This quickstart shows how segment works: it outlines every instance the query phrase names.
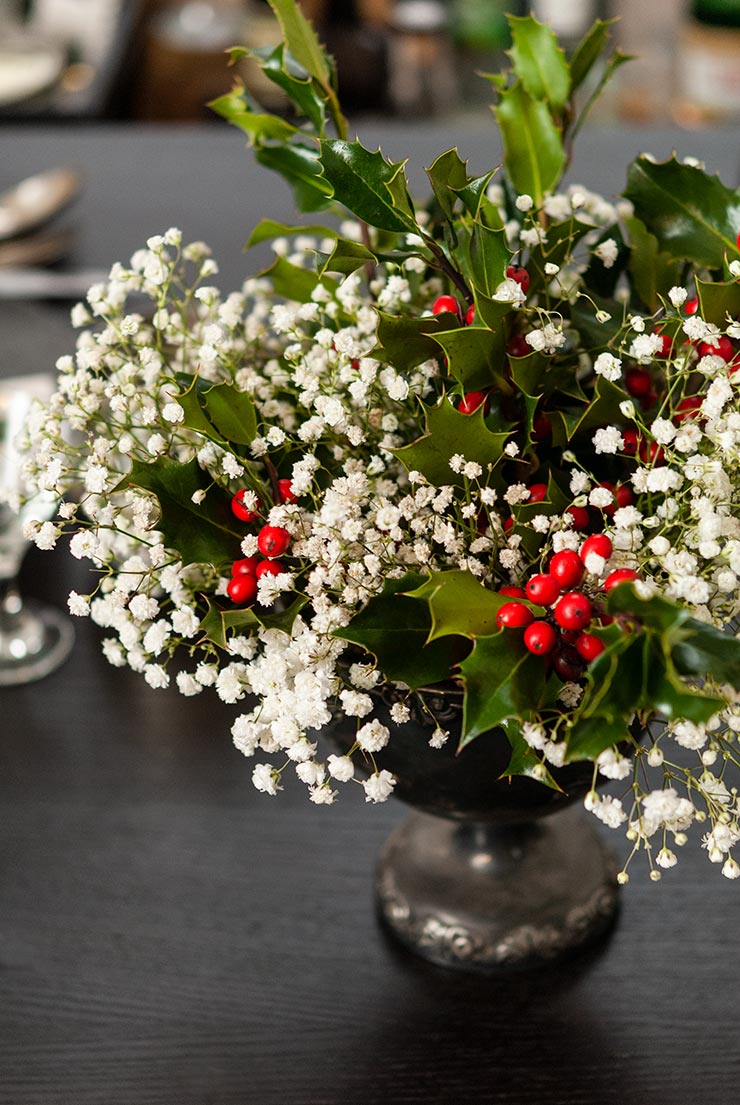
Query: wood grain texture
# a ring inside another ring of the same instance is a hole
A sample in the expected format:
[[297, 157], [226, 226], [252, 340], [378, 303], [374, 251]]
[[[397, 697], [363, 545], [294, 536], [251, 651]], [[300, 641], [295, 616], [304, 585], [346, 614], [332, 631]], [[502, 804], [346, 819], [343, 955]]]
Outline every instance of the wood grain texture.
[[[336, 808], [313, 808], [298, 785], [274, 801], [252, 790], [249, 765], [232, 746], [227, 732], [234, 711], [205, 695], [192, 699], [148, 688], [140, 677], [108, 667], [100, 657], [95, 628], [78, 621], [78, 647], [65, 667], [38, 685], [0, 691], [0, 1105], [514, 1105], [728, 1105], [737, 1100], [740, 1066], [737, 1013], [740, 894], [694, 846], [657, 886], [637, 875], [624, 893], [622, 915], [611, 939], [593, 952], [551, 970], [496, 979], [465, 977], [417, 962], [390, 943], [374, 919], [370, 877], [378, 847], [404, 811], [394, 804], [374, 809], [346, 791]], [[220, 132], [20, 131], [3, 141], [9, 178], [63, 159], [86, 163], [92, 181], [82, 214], [81, 264], [110, 261], [130, 238], [131, 247], [178, 219], [167, 202], [173, 195], [192, 236], [231, 241], [230, 271], [243, 264], [237, 248], [262, 210], [265, 176], [254, 176], [237, 137]], [[65, 323], [59, 309], [39, 304], [0, 309], [0, 373], [52, 364]], [[84, 590], [82, 566], [61, 556], [31, 552], [23, 573], [28, 588], [60, 603], [71, 585]], [[618, 184], [631, 137], [594, 139], [592, 163], [602, 188], [606, 157]], [[456, 137], [431, 131], [413, 136], [420, 159], [453, 143]], [[723, 136], [703, 135], [684, 152], [727, 158]], [[647, 136], [640, 142], [659, 154], [673, 136]], [[394, 130], [387, 151], [397, 157], [406, 136]], [[210, 193], [183, 171], [203, 167]], [[236, 197], [234, 179], [249, 183]]]

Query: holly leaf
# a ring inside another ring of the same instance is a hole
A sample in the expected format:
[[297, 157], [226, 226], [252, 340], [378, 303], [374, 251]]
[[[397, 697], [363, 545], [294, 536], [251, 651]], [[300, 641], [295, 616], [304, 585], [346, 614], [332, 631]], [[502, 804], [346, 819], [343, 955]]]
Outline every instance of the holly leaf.
[[740, 283], [736, 280], [728, 282], [709, 282], [696, 278], [695, 281], [699, 300], [701, 317], [706, 321], [724, 329], [727, 324], [727, 315], [734, 319], [740, 314]]
[[537, 21], [533, 16], [520, 17], [510, 16], [508, 20], [513, 42], [509, 54], [514, 64], [514, 70], [529, 95], [536, 100], [545, 100], [556, 113], [566, 105], [570, 95], [571, 85], [570, 69], [556, 36], [550, 27]]
[[470, 572], [461, 570], [431, 572], [423, 584], [407, 594], [428, 603], [431, 617], [430, 641], [448, 635], [475, 637], [491, 635], [497, 631], [496, 617], [500, 607], [511, 600], [508, 596], [498, 594], [482, 585]]
[[659, 164], [642, 155], [630, 167], [625, 195], [633, 204], [637, 215], [657, 238], [661, 247], [674, 257], [688, 260], [715, 268], [721, 268], [726, 253], [735, 258], [740, 257], [737, 240], [740, 229], [740, 193], [727, 188], [716, 175], [711, 177], [698, 167], [681, 163], [674, 157]]
[[388, 162], [379, 149], [374, 152], [366, 149], [359, 141], [349, 142], [341, 140], [325, 139], [320, 142], [320, 159], [326, 181], [330, 184], [334, 199], [345, 206], [360, 219], [370, 225], [387, 231], [406, 232], [417, 229], [403, 171], [405, 162]]
[[259, 621], [251, 608], [225, 610], [220, 607], [211, 599], [206, 597], [208, 609], [206, 615], [201, 619], [200, 629], [206, 639], [223, 649], [227, 649], [227, 633], [234, 630], [239, 631], [246, 629], [251, 630], [259, 626]]
[[203, 395], [210, 385], [205, 383], [197, 376], [178, 374], [177, 379], [178, 385], [185, 389], [176, 395], [177, 402], [184, 408], [184, 426], [191, 430], [202, 434], [219, 442], [224, 440], [206, 414], [203, 403]]
[[448, 372], [462, 384], [464, 391], [483, 389], [502, 379], [499, 335], [486, 327], [472, 325], [439, 332], [432, 335], [434, 341], [442, 349], [448, 360]]
[[524, 776], [532, 778], [557, 791], [562, 793], [562, 789], [557, 783], [533, 748], [524, 739], [520, 722], [512, 718], [502, 722], [501, 726], [505, 731], [512, 749], [511, 758], [500, 778], [510, 778], [514, 776]]
[[408, 445], [392, 451], [409, 471], [416, 470], [422, 473], [429, 482], [437, 486], [448, 484], [464, 486], [466, 480], [461, 474], [453, 472], [449, 465], [450, 458], [457, 453], [463, 455], [467, 461], [475, 461], [482, 466], [484, 473], [482, 479], [486, 481], [486, 472], [494, 467], [502, 457], [504, 447], [510, 435], [508, 432], [492, 433], [485, 424], [484, 405], [480, 405], [472, 414], [462, 414], [455, 409], [446, 396], [442, 396], [434, 407], [424, 406], [426, 429], [424, 435]]
[[436, 332], [444, 331], [449, 324], [450, 316], [440, 315], [425, 317], [391, 316], [378, 311], [378, 325], [376, 333], [377, 344], [371, 354], [375, 359], [394, 366], [398, 371], [405, 372], [426, 360], [439, 358], [439, 347], [432, 337]]
[[337, 238], [337, 230], [320, 224], [287, 224], [266, 218], [261, 220], [252, 231], [244, 248], [249, 249], [266, 240], [272, 240], [278, 237], [291, 237], [297, 235], [318, 235], [324, 238]]
[[321, 135], [325, 133], [326, 96], [319, 92], [314, 81], [304, 75], [306, 69], [297, 66], [290, 54], [285, 52], [285, 43], [280, 43], [273, 51], [256, 49], [249, 52], [259, 59], [262, 71], [269, 80], [283, 90], [292, 101], [300, 113], [308, 119], [316, 132]]
[[315, 271], [295, 265], [282, 256], [278, 256], [272, 264], [259, 275], [271, 281], [274, 292], [286, 299], [302, 303], [309, 302], [312, 294], [319, 284], [323, 285], [332, 295], [336, 290], [338, 282], [327, 276], [321, 276]]
[[526, 193], [532, 196], [537, 207], [541, 206], [545, 194], [553, 190], [561, 177], [565, 164], [565, 155], [561, 136], [545, 103], [535, 99], [527, 92], [522, 83], [519, 82], [502, 93], [495, 109], [503, 144], [505, 166], [513, 187], [520, 193]]
[[680, 263], [670, 253], [660, 250], [659, 242], [656, 236], [650, 233], [644, 223], [636, 217], [630, 217], [624, 221], [630, 236], [631, 246], [629, 267], [637, 293], [651, 312], [655, 312], [660, 304], [660, 296], [666, 294], [669, 289], [679, 282]]
[[300, 6], [293, 0], [267, 0], [280, 24], [283, 40], [293, 58], [312, 76], [325, 86], [330, 88], [333, 78], [333, 68], [312, 25], [302, 12]]
[[433, 192], [441, 210], [447, 219], [452, 222], [454, 218], [454, 208], [457, 197], [457, 190], [462, 190], [468, 185], [469, 179], [467, 171], [467, 163], [461, 159], [456, 147], [443, 153], [437, 157], [430, 167], [425, 169], [431, 185]]
[[255, 159], [265, 167], [282, 175], [292, 189], [298, 210], [304, 212], [320, 211], [332, 205], [332, 192], [330, 184], [324, 179], [316, 151], [300, 144], [289, 145], [277, 146], [258, 146], [255, 151]]
[[560, 223], [552, 223], [543, 238], [530, 248], [526, 266], [530, 279], [530, 295], [547, 285], [554, 279], [546, 274], [544, 266], [548, 263], [562, 266], [570, 256], [579, 239], [594, 228], [572, 216]]
[[409, 573], [400, 579], [387, 580], [382, 593], [370, 599], [362, 611], [354, 616], [348, 626], [334, 631], [334, 636], [358, 645], [374, 656], [386, 680], [405, 683], [413, 690], [449, 679], [456, 664], [468, 644], [452, 636], [427, 643], [431, 627], [431, 615], [426, 602], [410, 597], [405, 592], [412, 590], [422, 582], [422, 577], [414, 573]]
[[605, 750], [624, 741], [631, 736], [627, 719], [621, 716], [607, 716], [599, 714], [594, 714], [576, 721], [567, 734], [567, 744], [566, 763], [585, 760], [594, 760]]
[[212, 483], [210, 476], [202, 470], [195, 459], [185, 464], [165, 457], [158, 457], [154, 462], [144, 463], [134, 460], [130, 471], [120, 482], [115, 490], [134, 487], [153, 494], [159, 502], [160, 515], [155, 527], [163, 533], [165, 547], [176, 550], [184, 566], [193, 563], [224, 563], [234, 559], [234, 551], [244, 534], [237, 526], [226, 495], [212, 488], [198, 506], [191, 499], [195, 492], [206, 491]]
[[609, 36], [609, 28], [616, 20], [597, 20], [586, 34], [576, 48], [570, 60], [571, 92], [575, 92], [583, 83], [604, 52]]
[[469, 248], [470, 270], [474, 289], [490, 299], [504, 278], [512, 253], [507, 243], [505, 230], [501, 227], [493, 228], [486, 225], [480, 218], [474, 219]]
[[332, 251], [322, 262], [321, 269], [322, 274], [328, 271], [349, 274], [369, 263], [374, 266], [377, 262], [377, 256], [373, 251], [363, 244], [342, 238], [338, 238]]
[[462, 731], [460, 749], [485, 732], [500, 725], [509, 718], [524, 720], [532, 717], [544, 688], [545, 678], [545, 665], [540, 657], [535, 656], [526, 649], [521, 630], [501, 629], [496, 634], [476, 638], [472, 653], [459, 664], [465, 688]]
[[231, 385], [223, 384], [212, 387], [203, 393], [208, 416], [225, 441], [249, 446], [257, 435], [257, 418], [254, 405], [248, 394]]
[[238, 86], [232, 91], [210, 102], [209, 106], [230, 123], [247, 134], [250, 146], [268, 142], [289, 142], [299, 131], [295, 126], [280, 116], [252, 110]]

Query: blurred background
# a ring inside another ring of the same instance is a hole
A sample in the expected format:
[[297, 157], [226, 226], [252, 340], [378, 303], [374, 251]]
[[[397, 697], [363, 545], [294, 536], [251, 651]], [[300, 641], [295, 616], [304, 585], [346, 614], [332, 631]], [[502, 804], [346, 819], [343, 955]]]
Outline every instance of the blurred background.
[[[343, 100], [350, 115], [441, 116], [486, 111], [489, 86], [474, 73], [496, 70], [508, 45], [505, 12], [522, 15], [530, 10], [553, 27], [568, 46], [574, 45], [595, 18], [616, 18], [614, 37], [621, 50], [639, 56], [639, 61], [621, 69], [599, 109], [603, 118], [650, 124], [670, 122], [692, 127], [740, 118], [740, 0], [496, 0], [303, 0], [303, 7], [336, 57]], [[205, 104], [229, 88], [238, 74], [264, 106], [274, 111], [284, 110], [273, 85], [264, 86], [247, 62], [236, 72], [227, 66], [224, 50], [233, 45], [262, 46], [278, 41], [276, 24], [266, 0], [0, 0], [0, 121], [114, 120], [218, 122]]]

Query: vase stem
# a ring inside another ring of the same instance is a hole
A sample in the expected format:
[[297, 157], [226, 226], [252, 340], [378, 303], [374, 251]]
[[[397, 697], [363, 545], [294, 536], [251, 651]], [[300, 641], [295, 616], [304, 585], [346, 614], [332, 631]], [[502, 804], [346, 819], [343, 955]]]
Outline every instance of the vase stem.
[[491, 971], [506, 967], [536, 965], [576, 949], [608, 929], [617, 908], [616, 866], [596, 830], [578, 809], [567, 809], [542, 820], [506, 825], [458, 822], [415, 812], [389, 838], [379, 858], [376, 886], [380, 914], [397, 938], [418, 954], [436, 963], [470, 970]]

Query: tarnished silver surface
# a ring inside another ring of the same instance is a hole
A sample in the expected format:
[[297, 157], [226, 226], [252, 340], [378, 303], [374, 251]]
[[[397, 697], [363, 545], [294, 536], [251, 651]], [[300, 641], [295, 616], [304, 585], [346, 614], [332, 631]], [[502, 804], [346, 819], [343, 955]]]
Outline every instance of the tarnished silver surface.
[[398, 939], [418, 954], [438, 964], [470, 970], [488, 971], [544, 963], [579, 947], [609, 927], [617, 907], [616, 865], [592, 826], [578, 809], [567, 809], [540, 821], [507, 826], [458, 822], [414, 812], [390, 837], [380, 855], [375, 886], [381, 915]]

